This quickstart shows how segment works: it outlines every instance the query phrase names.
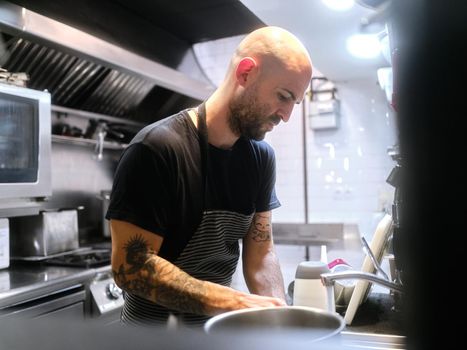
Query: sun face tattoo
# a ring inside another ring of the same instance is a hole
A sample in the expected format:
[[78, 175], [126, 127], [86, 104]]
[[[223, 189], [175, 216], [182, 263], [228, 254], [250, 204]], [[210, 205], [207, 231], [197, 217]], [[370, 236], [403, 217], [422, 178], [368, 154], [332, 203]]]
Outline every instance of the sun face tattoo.
[[[123, 248], [126, 252], [125, 258], [126, 262], [130, 267], [127, 269], [124, 268], [124, 264], [121, 264], [118, 271], [113, 270], [114, 277], [121, 285], [143, 295], [151, 295], [154, 289], [154, 285], [151, 283], [151, 279], [147, 278], [147, 277], [155, 272], [152, 264], [146, 264], [151, 254], [151, 250], [147, 241], [143, 239], [141, 235], [136, 235], [130, 239]], [[140, 278], [127, 278], [131, 275], [136, 275]]]
[[252, 231], [252, 239], [257, 242], [263, 242], [270, 241], [271, 239], [271, 219], [270, 215], [259, 215], [259, 214], [255, 216]]
[[126, 262], [132, 267], [126, 272], [131, 274], [136, 272], [141, 269], [144, 265], [148, 258], [148, 254], [150, 251], [147, 241], [143, 239], [141, 235], [136, 235], [129, 240], [124, 247], [126, 254]]

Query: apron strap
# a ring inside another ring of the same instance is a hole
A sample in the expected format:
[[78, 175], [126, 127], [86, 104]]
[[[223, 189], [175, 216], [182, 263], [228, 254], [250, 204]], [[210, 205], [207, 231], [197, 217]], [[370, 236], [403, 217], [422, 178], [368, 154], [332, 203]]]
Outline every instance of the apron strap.
[[207, 184], [208, 166], [208, 137], [206, 117], [206, 113], [205, 102], [204, 102], [198, 106], [197, 110], [198, 130], [198, 134], [200, 150], [201, 159], [202, 167], [202, 199], [203, 203], [202, 208], [202, 215], [205, 209], [206, 201]]

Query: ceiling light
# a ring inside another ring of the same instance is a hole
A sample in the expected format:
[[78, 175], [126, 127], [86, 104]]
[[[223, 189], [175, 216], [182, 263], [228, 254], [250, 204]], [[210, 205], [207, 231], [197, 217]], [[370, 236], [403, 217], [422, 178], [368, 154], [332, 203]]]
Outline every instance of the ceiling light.
[[322, 0], [323, 3], [328, 7], [333, 10], [340, 11], [345, 11], [351, 9], [354, 4], [354, 0]]
[[358, 58], [369, 59], [375, 58], [379, 56], [381, 49], [380, 43], [377, 35], [365, 34], [356, 34], [358, 35], [353, 35], [347, 39], [346, 46], [348, 51], [354, 56]]

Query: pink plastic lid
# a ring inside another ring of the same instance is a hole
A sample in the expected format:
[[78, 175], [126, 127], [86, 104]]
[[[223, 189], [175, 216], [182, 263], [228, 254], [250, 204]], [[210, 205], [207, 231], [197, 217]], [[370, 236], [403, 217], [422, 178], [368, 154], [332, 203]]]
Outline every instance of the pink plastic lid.
[[331, 269], [338, 265], [345, 265], [350, 266], [345, 260], [338, 258], [328, 263], [329, 270], [330, 269]]

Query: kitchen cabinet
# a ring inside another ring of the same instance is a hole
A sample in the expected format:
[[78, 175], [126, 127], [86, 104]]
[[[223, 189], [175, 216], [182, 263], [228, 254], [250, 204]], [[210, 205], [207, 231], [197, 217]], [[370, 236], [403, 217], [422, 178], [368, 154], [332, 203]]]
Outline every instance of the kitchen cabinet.
[[6, 322], [7, 319], [17, 318], [26, 319], [41, 319], [41, 321], [48, 321], [52, 319], [57, 320], [70, 320], [84, 319], [85, 290], [83, 285], [79, 285], [72, 288], [58, 291], [42, 297], [3, 309], [0, 313], [0, 320]]

